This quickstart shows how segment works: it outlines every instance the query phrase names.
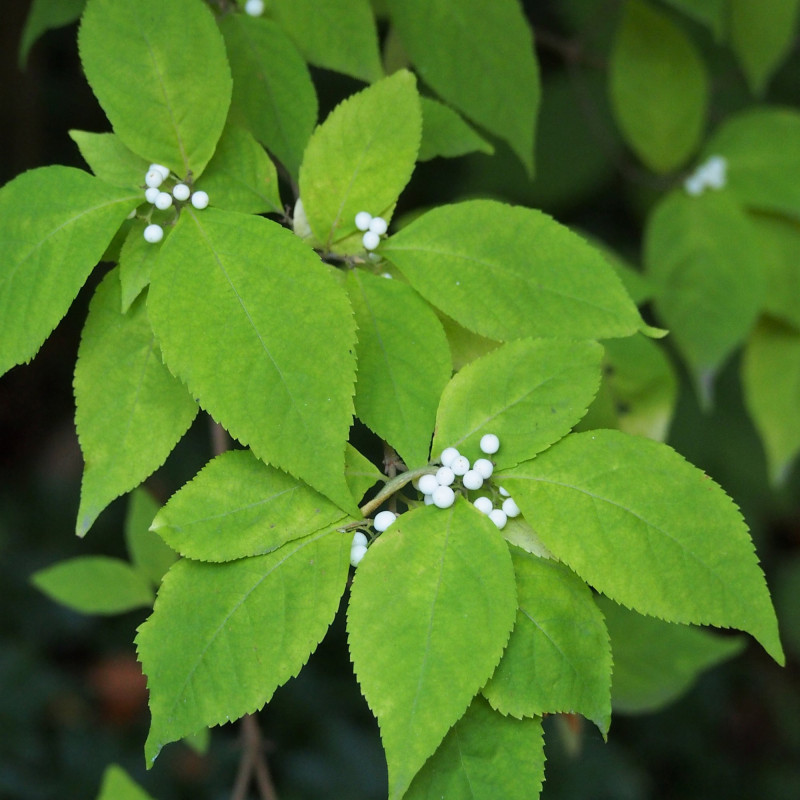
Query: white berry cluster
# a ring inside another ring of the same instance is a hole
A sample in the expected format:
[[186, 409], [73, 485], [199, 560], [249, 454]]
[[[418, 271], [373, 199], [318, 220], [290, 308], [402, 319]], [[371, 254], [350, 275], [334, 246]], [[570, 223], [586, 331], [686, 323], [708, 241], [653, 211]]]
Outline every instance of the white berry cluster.
[[727, 161], [725, 157], [717, 155], [711, 157], [697, 168], [684, 182], [684, 187], [687, 193], [692, 196], [700, 195], [708, 188], [719, 190], [726, 185]]
[[368, 211], [360, 211], [355, 216], [355, 224], [357, 229], [364, 232], [362, 239], [363, 246], [366, 250], [371, 251], [375, 250], [378, 246], [380, 242], [380, 237], [384, 235], [388, 229], [388, 223], [381, 217], [373, 217]]
[[[206, 208], [209, 202], [208, 194], [203, 191], [192, 191], [188, 185], [182, 182], [175, 182], [169, 191], [164, 190], [165, 184], [170, 178], [170, 170], [165, 166], [155, 163], [150, 165], [145, 175], [145, 200], [159, 210], [165, 211], [173, 205], [173, 200], [182, 203], [190, 199], [192, 205], [199, 210]], [[157, 243], [162, 240], [164, 233], [162, 226], [156, 223], [149, 223], [144, 230], [144, 239], [150, 243]]]
[[264, 0], [247, 0], [244, 7], [245, 13], [251, 16], [256, 17], [261, 16], [265, 9], [265, 5]]

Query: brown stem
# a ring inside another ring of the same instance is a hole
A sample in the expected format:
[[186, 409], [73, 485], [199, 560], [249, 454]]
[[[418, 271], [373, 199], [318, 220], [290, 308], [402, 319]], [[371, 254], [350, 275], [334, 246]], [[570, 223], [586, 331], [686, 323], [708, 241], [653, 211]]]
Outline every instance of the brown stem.
[[243, 751], [231, 800], [245, 800], [250, 779], [254, 777], [261, 800], [277, 800], [277, 795], [271, 779], [266, 759], [264, 743], [256, 717], [252, 714], [247, 714], [241, 720]]

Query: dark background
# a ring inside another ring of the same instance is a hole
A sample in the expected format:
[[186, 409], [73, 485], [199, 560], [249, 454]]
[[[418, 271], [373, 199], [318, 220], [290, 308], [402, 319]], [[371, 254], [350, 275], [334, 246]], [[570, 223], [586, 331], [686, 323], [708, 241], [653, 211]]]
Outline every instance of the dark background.
[[[131, 641], [144, 611], [110, 618], [80, 616], [52, 603], [30, 586], [32, 572], [71, 555], [99, 553], [124, 556], [121, 500], [103, 514], [84, 542], [74, 536], [82, 463], [73, 424], [72, 369], [89, 297], [102, 272], [101, 267], [31, 365], [16, 367], [0, 379], [0, 681], [0, 798], [94, 798], [107, 763], [120, 763], [159, 800], [229, 797], [240, 752], [235, 726], [215, 730], [208, 753], [201, 756], [182, 744], [167, 746], [151, 772], [144, 771], [143, 746], [148, 724], [145, 691]], [[800, 795], [800, 699], [798, 665], [800, 634], [800, 479], [797, 468], [781, 491], [768, 488], [760, 444], [742, 406], [735, 359], [721, 377], [716, 410], [701, 414], [685, 381], [669, 442], [720, 482], [743, 508], [775, 596], [790, 663], [781, 670], [753, 643], [741, 657], [703, 676], [682, 699], [661, 713], [640, 717], [615, 716], [607, 744], [588, 723], [575, 731], [558, 719], [546, 720], [547, 779], [544, 800], [742, 799], [796, 800]], [[422, 165], [404, 196], [405, 211], [475, 191], [539, 207], [606, 240], [636, 260], [643, 216], [661, 184], [628, 160], [611, 123], [602, 86], [602, 69], [615, 3], [585, 2], [527, 4], [539, 34], [538, 46], [545, 79], [535, 184], [526, 183], [520, 167], [506, 153]], [[281, 689], [260, 717], [280, 798], [304, 800], [385, 797], [385, 767], [375, 724], [353, 680], [340, 617], [302, 675]], [[24, 72], [17, 67], [17, 47], [28, 5], [25, 0], [6, 0], [0, 35], [0, 185], [26, 169], [54, 163], [84, 166], [66, 130], [107, 131], [107, 124], [80, 72], [73, 26], [46, 34], [34, 48]], [[207, 423], [202, 417], [147, 487], [162, 502], [211, 456]], [[714, 66], [714, 116], [718, 118], [752, 101], [730, 56], [692, 28]], [[796, 50], [771, 85], [768, 101], [796, 106], [800, 103], [800, 60]], [[354, 83], [318, 71], [323, 115]], [[564, 44], [578, 36], [589, 49], [578, 57]]]

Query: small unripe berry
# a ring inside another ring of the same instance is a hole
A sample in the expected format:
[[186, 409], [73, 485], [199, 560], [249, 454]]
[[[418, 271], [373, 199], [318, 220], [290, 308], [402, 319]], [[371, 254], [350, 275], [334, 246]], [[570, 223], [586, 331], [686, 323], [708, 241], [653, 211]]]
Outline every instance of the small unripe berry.
[[205, 209], [209, 203], [209, 195], [203, 190], [194, 192], [191, 196], [191, 202], [194, 207], [199, 210]]
[[154, 204], [157, 208], [161, 210], [165, 210], [172, 205], [172, 197], [169, 193], [165, 192], [159, 192], [159, 193], [155, 200]]
[[455, 475], [463, 477], [470, 468], [469, 460], [465, 456], [459, 455], [451, 462], [450, 467]]
[[369, 224], [368, 229], [379, 236], [384, 235], [388, 229], [388, 223], [381, 217], [373, 217]]
[[158, 188], [164, 180], [163, 173], [157, 169], [149, 169], [145, 176], [145, 182], [148, 187], [153, 188]]
[[145, 192], [145, 198], [149, 203], [154, 204], [157, 198], [161, 193], [160, 189], [157, 187], [148, 187]]
[[480, 448], [483, 453], [490, 454], [496, 453], [499, 449], [500, 444], [499, 439], [495, 434], [485, 434], [480, 441]]
[[515, 501], [511, 497], [507, 497], [504, 501], [502, 505], [502, 509], [507, 516], [507, 517], [512, 518], [519, 516], [521, 512]]
[[503, 529], [507, 522], [507, 515], [503, 510], [494, 508], [488, 515], [491, 520], [496, 525], [498, 529]]
[[368, 539], [363, 531], [356, 531], [353, 537], [352, 543], [351, 547], [359, 545], [366, 547], [368, 544]]
[[459, 451], [453, 447], [447, 447], [442, 452], [440, 460], [443, 466], [451, 466], [453, 460], [460, 455]]
[[397, 518], [396, 514], [387, 510], [385, 510], [378, 513], [375, 517], [373, 525], [374, 529], [379, 532], [385, 531]]
[[176, 200], [181, 201], [185, 201], [190, 198], [191, 192], [190, 187], [183, 183], [177, 183], [173, 188], [172, 193]]
[[157, 243], [162, 240], [164, 233], [162, 227], [157, 224], [149, 224], [144, 230], [144, 239], [150, 243]]
[[470, 469], [463, 475], [462, 482], [465, 488], [469, 490], [476, 490], [482, 487], [484, 480], [483, 476], [475, 469]]
[[473, 504], [478, 510], [487, 515], [492, 511], [493, 507], [491, 499], [485, 496], [481, 496], [476, 499]]
[[455, 480], [455, 474], [451, 468], [444, 466], [436, 471], [435, 477], [439, 485], [449, 486], [453, 484]]
[[372, 216], [366, 211], [360, 211], [355, 216], [355, 224], [357, 229], [363, 232], [369, 231], [372, 220]]
[[425, 495], [431, 495], [440, 484], [439, 483], [435, 475], [431, 474], [427, 474], [420, 476], [418, 489]]
[[364, 545], [352, 545], [350, 553], [350, 562], [353, 567], [357, 567], [363, 558], [367, 551], [367, 547]]
[[169, 176], [170, 172], [169, 168], [163, 165], [154, 163], [148, 167], [148, 172], [154, 170], [155, 170], [161, 173], [163, 180], [166, 180]]
[[479, 458], [474, 463], [472, 467], [478, 473], [485, 479], [490, 478], [493, 473], [494, 466], [492, 462], [487, 459]]
[[453, 505], [455, 498], [455, 494], [449, 486], [439, 485], [432, 495], [433, 503], [439, 508], [445, 509]]
[[362, 241], [364, 248], [371, 251], [377, 248], [380, 242], [380, 237], [375, 233], [371, 231], [367, 231], [362, 237]]
[[247, 14], [254, 17], [260, 16], [263, 14], [265, 5], [263, 0], [247, 0], [244, 9]]

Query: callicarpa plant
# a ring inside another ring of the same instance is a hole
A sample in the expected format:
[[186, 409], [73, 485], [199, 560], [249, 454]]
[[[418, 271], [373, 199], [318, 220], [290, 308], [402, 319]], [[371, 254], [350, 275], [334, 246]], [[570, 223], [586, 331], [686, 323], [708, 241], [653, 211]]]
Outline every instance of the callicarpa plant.
[[[67, 15], [38, 0], [33, 4], [25, 46], [43, 29], [80, 17], [78, 44], [84, 74], [110, 124], [110, 132], [69, 131], [90, 171], [51, 165], [23, 173], [0, 189], [0, 373], [33, 359], [93, 271], [102, 273], [88, 311], [74, 369], [75, 424], [85, 463], [75, 530], [83, 538], [113, 500], [127, 494], [130, 562], [89, 555], [35, 573], [34, 584], [55, 598], [90, 614], [153, 607], [134, 638], [148, 687], [151, 724], [143, 755], [150, 766], [168, 744], [252, 714], [304, 666], [343, 605], [353, 672], [381, 731], [389, 798], [535, 798], [544, 783], [543, 715], [582, 715], [607, 735], [613, 705], [645, 706], [652, 691], [675, 697], [703, 669], [741, 650], [742, 636], [720, 637], [700, 625], [748, 632], [780, 664], [784, 659], [770, 596], [744, 518], [720, 486], [663, 442], [674, 390], [658, 341], [669, 329], [704, 398], [711, 399], [714, 374], [764, 307], [751, 257], [756, 164], [737, 159], [766, 117], [797, 131], [797, 115], [768, 109], [732, 120], [707, 147], [693, 173], [676, 177], [649, 220], [646, 243], [648, 292], [603, 249], [536, 209], [482, 198], [394, 213], [418, 161], [507, 147], [531, 178], [540, 89], [533, 33], [516, 0], [339, 0], [75, 2]], [[650, 2], [621, 3], [608, 75], [619, 128], [643, 164], [662, 176], [682, 169], [700, 148], [707, 91], [702, 62], [677, 16]], [[164, 462], [200, 411], [217, 425], [216, 455], [161, 507], [140, 487]], [[321, 122], [310, 64], [361, 82]], [[356, 419], [382, 440], [387, 458], [375, 464], [352, 444]], [[661, 660], [657, 688], [633, 673], [644, 641]], [[143, 796], [117, 767], [108, 770], [103, 798]], [[655, 301], [658, 328], [644, 321], [630, 292]], [[776, 322], [763, 322], [751, 355], [755, 370]], [[714, 283], [714, 269], [732, 276], [704, 297], [686, 282]], [[776, 476], [796, 454], [771, 449]], [[633, 412], [610, 414], [609, 398]]]

